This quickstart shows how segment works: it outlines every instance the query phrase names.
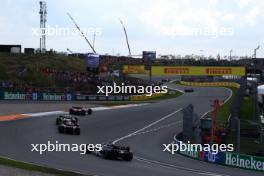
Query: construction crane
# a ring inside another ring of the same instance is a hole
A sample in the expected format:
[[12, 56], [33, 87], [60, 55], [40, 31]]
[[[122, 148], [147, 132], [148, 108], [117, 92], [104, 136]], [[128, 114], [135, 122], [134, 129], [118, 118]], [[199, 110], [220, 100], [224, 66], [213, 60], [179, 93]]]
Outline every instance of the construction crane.
[[95, 55], [96, 53], [96, 52], [94, 48], [83, 32], [82, 32], [80, 28], [75, 21], [72, 16], [68, 13], [67, 14], [72, 21], [75, 25], [76, 27], [84, 38], [92, 50]]
[[94, 31], [93, 40], [93, 48], [95, 48], [95, 43], [96, 33]]
[[67, 50], [69, 53], [74, 54], [68, 47]]
[[126, 41], [129, 53], [129, 56], [131, 56], [131, 51], [129, 43], [128, 38], [127, 32], [122, 20], [120, 19], [119, 19], [124, 31], [126, 39]]

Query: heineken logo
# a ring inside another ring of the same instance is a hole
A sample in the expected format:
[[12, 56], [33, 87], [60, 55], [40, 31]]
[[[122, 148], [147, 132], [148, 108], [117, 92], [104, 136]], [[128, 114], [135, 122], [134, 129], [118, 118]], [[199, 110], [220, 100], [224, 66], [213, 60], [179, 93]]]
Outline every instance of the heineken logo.
[[243, 155], [228, 153], [226, 153], [226, 155], [225, 164], [228, 165], [235, 167], [239, 167], [242, 168], [255, 170], [264, 171], [264, 159], [262, 158], [255, 157], [253, 156]]
[[25, 100], [26, 99], [26, 95], [24, 94], [18, 93], [14, 93], [4, 92], [4, 99], [7, 100]]
[[43, 93], [43, 100], [49, 100], [53, 101], [60, 100], [58, 101], [63, 100], [64, 100], [64, 95], [54, 94], [49, 94]]

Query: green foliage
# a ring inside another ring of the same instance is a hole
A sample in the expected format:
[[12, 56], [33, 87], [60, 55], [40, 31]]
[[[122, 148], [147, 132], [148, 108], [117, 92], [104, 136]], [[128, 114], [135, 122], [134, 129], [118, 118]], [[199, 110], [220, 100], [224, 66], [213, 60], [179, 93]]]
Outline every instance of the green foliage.
[[[86, 175], [79, 174], [77, 173], [64, 171], [50, 168], [36, 165], [34, 164], [26, 163], [18, 161], [8, 159], [0, 157], [0, 164], [3, 165], [11, 167], [13, 167], [26, 170], [33, 171], [41, 172], [55, 175], [60, 176], [84, 176]], [[87, 174], [86, 176], [88, 176]]]
[[[85, 71], [85, 64], [84, 60], [76, 57], [70, 57], [59, 55], [33, 55], [15, 54], [15, 55], [4, 53], [0, 53], [0, 80], [11, 81], [15, 82], [16, 81], [23, 81], [39, 85], [54, 85], [54, 80], [43, 73], [42, 70], [43, 68], [48, 67], [53, 68], [58, 70], [77, 71]], [[25, 68], [28, 74], [21, 76], [20, 77], [18, 73], [24, 70]]]

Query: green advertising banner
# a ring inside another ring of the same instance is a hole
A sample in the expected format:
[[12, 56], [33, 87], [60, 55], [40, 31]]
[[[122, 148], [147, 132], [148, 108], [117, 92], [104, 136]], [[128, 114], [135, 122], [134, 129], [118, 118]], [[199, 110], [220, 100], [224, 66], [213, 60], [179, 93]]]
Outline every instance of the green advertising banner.
[[258, 157], [246, 155], [233, 153], [228, 153], [227, 151], [225, 159], [225, 165], [229, 166], [242, 168], [245, 169], [255, 170], [260, 171], [264, 171], [264, 158], [262, 157]]
[[42, 96], [42, 100], [47, 101], [60, 101], [67, 100], [67, 98], [64, 94], [60, 93], [62, 94], [56, 93], [43, 93]]
[[17, 92], [18, 93], [10, 92], [4, 92], [4, 94], [3, 99], [6, 100], [26, 100], [26, 94], [25, 93], [21, 93]]
[[[221, 152], [221, 151], [216, 154], [212, 154], [211, 152], [207, 151], [200, 151], [202, 152], [196, 151], [191, 151], [185, 150], [187, 151], [178, 151], [180, 154], [196, 159], [203, 161], [222, 165], [244, 169], [245, 169], [264, 172], [264, 157], [260, 157], [242, 154], [233, 153], [229, 152]], [[176, 139], [174, 143], [179, 144], [183, 142]]]

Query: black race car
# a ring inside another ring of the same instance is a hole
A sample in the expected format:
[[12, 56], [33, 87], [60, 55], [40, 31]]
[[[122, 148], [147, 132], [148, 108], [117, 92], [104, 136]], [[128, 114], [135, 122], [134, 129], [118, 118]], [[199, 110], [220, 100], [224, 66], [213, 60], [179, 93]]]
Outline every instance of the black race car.
[[[106, 145], [102, 145], [102, 150], [98, 151], [100, 152], [96, 152], [94, 153], [98, 156], [106, 159], [117, 160], [131, 161], [133, 158], [133, 154], [129, 147], [119, 146], [112, 144], [104, 144]], [[87, 153], [92, 153], [89, 151], [87, 151]]]
[[166, 82], [170, 82], [170, 79], [162, 79], [161, 82], [166, 83]]
[[80, 135], [80, 126], [76, 123], [75, 123], [68, 119], [65, 119], [58, 127], [59, 134], [60, 133], [73, 134]]
[[73, 107], [69, 109], [69, 114], [78, 115], [83, 115], [84, 116], [88, 114], [89, 115], [93, 114], [92, 113], [92, 109], [88, 108], [80, 107]]
[[192, 88], [186, 88], [185, 87], [184, 92], [189, 93], [194, 92], [194, 89]]
[[60, 115], [56, 120], [56, 125], [60, 125], [64, 120], [69, 120], [75, 124], [78, 124], [78, 118], [70, 115]]

